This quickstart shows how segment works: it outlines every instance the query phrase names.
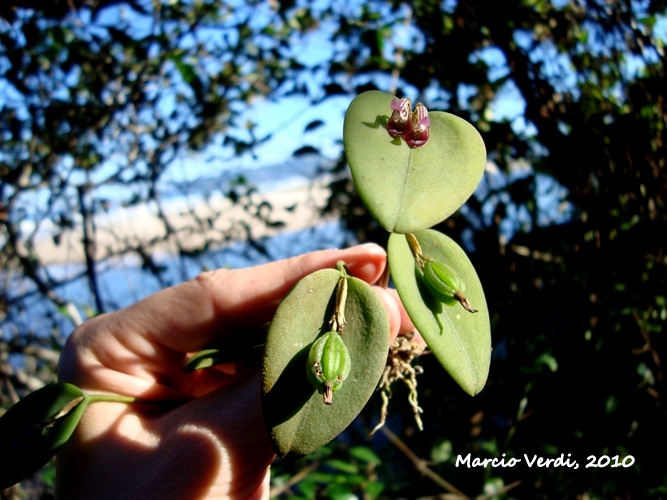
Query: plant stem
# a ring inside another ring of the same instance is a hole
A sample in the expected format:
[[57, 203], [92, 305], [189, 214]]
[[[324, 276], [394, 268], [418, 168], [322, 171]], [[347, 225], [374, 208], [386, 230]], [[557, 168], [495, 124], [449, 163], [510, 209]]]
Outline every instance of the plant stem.
[[115, 395], [85, 395], [85, 397], [88, 401], [88, 403], [103, 402], [112, 402], [130, 404], [143, 404], [164, 405], [176, 403], [172, 400], [161, 400], [138, 398], [129, 396]]
[[426, 260], [422, 253], [420, 244], [416, 238], [412, 233], [408, 233], [405, 235], [408, 243], [417, 263], [423, 268]]
[[344, 262], [340, 261], [336, 265], [337, 270], [342, 273], [336, 286], [336, 303], [334, 312], [329, 323], [334, 331], [341, 333], [346, 322], [344, 314], [345, 307], [347, 296], [347, 280], [348, 276]]
[[390, 274], [390, 270], [388, 265], [387, 264], [381, 276], [376, 284], [378, 286], [382, 288], [387, 289], [389, 285]]
[[380, 430], [413, 464], [418, 471], [446, 490], [460, 498], [471, 498], [459, 490], [453, 485], [444, 479], [428, 467], [427, 462], [419, 457], [399, 438], [390, 430], [386, 427], [382, 427]]

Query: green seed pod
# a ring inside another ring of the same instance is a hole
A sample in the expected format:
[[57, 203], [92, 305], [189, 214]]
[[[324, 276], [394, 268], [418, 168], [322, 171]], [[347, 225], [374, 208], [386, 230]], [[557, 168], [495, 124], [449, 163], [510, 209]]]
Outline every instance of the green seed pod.
[[351, 365], [351, 359], [348, 349], [339, 333], [335, 331], [330, 331], [321, 336], [313, 343], [309, 352], [308, 360], [308, 364], [318, 382], [324, 383], [324, 404], [332, 404], [332, 392], [340, 389], [343, 383], [350, 373]]
[[463, 293], [465, 289], [465, 285], [459, 276], [452, 268], [441, 262], [433, 260], [428, 260], [424, 263], [423, 270], [424, 281], [428, 289], [437, 300], [444, 303], [448, 303], [453, 299], [459, 301], [464, 308], [470, 312], [477, 312], [477, 310], [472, 308]]
[[442, 302], [447, 302], [454, 298], [455, 292], [462, 292], [464, 288], [463, 282], [452, 268], [441, 262], [432, 260], [427, 260], [424, 265], [424, 280], [429, 290], [436, 298]]

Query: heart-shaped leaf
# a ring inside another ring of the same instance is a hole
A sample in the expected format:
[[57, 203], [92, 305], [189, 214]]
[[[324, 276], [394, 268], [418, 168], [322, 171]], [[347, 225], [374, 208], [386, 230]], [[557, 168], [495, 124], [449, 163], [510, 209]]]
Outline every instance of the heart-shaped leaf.
[[37, 471], [49, 461], [68, 440], [74, 431], [89, 402], [88, 398], [74, 385], [62, 383], [48, 385], [28, 395], [13, 406], [0, 418], [0, 455], [6, 458], [0, 474], [0, 490], [9, 487]]
[[463, 205], [475, 190], [482, 176], [486, 160], [486, 150], [480, 135], [474, 127], [466, 121], [452, 114], [435, 111], [429, 112], [430, 124], [430, 138], [425, 145], [411, 149], [402, 138], [392, 138], [387, 131], [387, 123], [391, 114], [390, 106], [394, 96], [386, 92], [368, 91], [357, 96], [350, 105], [345, 115], [344, 132], [344, 146], [347, 159], [357, 191], [370, 213], [386, 231], [402, 233], [415, 232], [428, 228], [447, 218]]
[[335, 307], [336, 286], [342, 274], [338, 270], [326, 269], [314, 273], [302, 279], [280, 304], [270, 327], [265, 348], [262, 379], [263, 411], [274, 447], [279, 456], [296, 458], [315, 451], [336, 437], [355, 419], [373, 394], [385, 366], [389, 347], [389, 323], [383, 304], [370, 285], [353, 277], [348, 277], [347, 297], [344, 311], [346, 322], [342, 336], [351, 358], [351, 370], [342, 387], [333, 394], [332, 405], [323, 404], [323, 385], [317, 390], [310, 381], [312, 373], [307, 361], [310, 348], [317, 337], [331, 329], [329, 322]]
[[388, 256], [391, 275], [402, 302], [411, 319], [433, 353], [454, 380], [471, 396], [481, 391], [487, 380], [490, 362], [491, 344], [489, 315], [481, 283], [469, 259], [461, 247], [450, 238], [434, 230], [426, 230], [414, 233], [424, 257], [442, 262], [454, 269], [465, 285], [465, 295], [469, 302], [478, 312], [470, 313], [457, 301], [453, 299], [447, 303], [438, 302], [424, 284], [421, 272], [405, 235], [391, 234], [388, 245]]

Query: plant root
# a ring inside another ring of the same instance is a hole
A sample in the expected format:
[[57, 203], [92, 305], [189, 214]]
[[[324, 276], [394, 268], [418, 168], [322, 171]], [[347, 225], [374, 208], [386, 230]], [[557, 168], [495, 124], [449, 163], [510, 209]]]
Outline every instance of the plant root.
[[408, 401], [412, 409], [415, 421], [420, 431], [424, 429], [420, 414], [424, 412], [418, 403], [417, 381], [416, 377], [424, 371], [420, 365], [412, 365], [413, 360], [424, 354], [430, 353], [423, 342], [419, 342], [414, 339], [416, 330], [406, 336], [398, 336], [390, 348], [385, 368], [378, 384], [378, 389], [382, 398], [382, 404], [380, 421], [371, 431], [370, 436], [385, 425], [388, 414], [389, 399], [392, 397], [391, 384], [401, 379], [409, 388]]

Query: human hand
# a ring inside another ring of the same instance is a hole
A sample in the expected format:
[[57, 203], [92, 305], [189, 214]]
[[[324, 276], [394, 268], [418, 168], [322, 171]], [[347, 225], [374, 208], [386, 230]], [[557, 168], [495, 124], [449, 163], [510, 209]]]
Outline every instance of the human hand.
[[[326, 250], [247, 269], [210, 271], [195, 279], [157, 293], [125, 309], [88, 320], [71, 335], [62, 352], [59, 370], [60, 381], [73, 383], [88, 393], [106, 393], [173, 402], [168, 406], [112, 403], [94, 404], [87, 409], [72, 439], [58, 455], [56, 491], [61, 498], [189, 498], [218, 497], [252, 499], [269, 497], [269, 469], [274, 455], [262, 417], [258, 367], [240, 369], [237, 364], [223, 365], [219, 368], [183, 373], [182, 368], [188, 356], [229, 335], [242, 335], [244, 331], [270, 321], [280, 301], [301, 278], [319, 269], [334, 267], [337, 261], [344, 260], [351, 274], [373, 284], [385, 270], [386, 254], [378, 245], [368, 244], [344, 250]], [[388, 312], [392, 339], [411, 330], [412, 325], [394, 291], [376, 288]]]

